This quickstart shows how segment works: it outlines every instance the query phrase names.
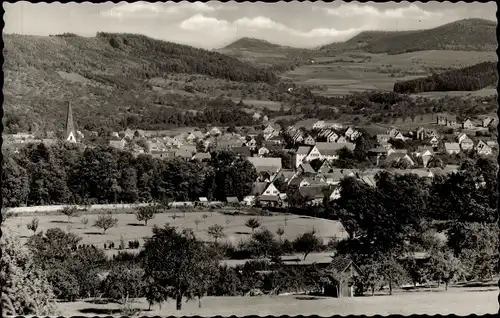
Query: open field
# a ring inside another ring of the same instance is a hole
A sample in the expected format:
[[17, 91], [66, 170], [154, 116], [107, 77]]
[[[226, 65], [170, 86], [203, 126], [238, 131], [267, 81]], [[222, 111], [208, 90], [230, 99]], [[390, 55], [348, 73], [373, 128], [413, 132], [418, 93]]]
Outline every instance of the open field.
[[[290, 79], [300, 85], [320, 85], [325, 89], [316, 91], [315, 93], [327, 96], [344, 95], [350, 92], [373, 90], [392, 91], [395, 82], [430, 75], [433, 69], [438, 72], [443, 68], [451, 67], [455, 68], [467, 66], [486, 61], [497, 61], [495, 52], [440, 51], [421, 51], [396, 55], [360, 53], [358, 58], [352, 58], [350, 53], [340, 54], [339, 56], [318, 58], [315, 64], [302, 66], [284, 74], [283, 78]], [[452, 95], [463, 96], [479, 94], [481, 96], [495, 94], [494, 89], [486, 89], [476, 92], [453, 92]], [[443, 92], [428, 92], [424, 96], [441, 96]]]
[[[198, 237], [203, 240], [210, 240], [206, 231], [211, 225], [219, 224], [225, 228], [226, 240], [235, 244], [251, 235], [251, 230], [244, 225], [246, 221], [255, 216], [243, 215], [228, 216], [215, 212], [186, 212], [184, 217], [183, 212], [176, 212], [177, 219], [172, 218], [174, 212], [159, 213], [145, 227], [143, 222], [138, 222], [133, 214], [113, 214], [118, 220], [118, 227], [107, 230], [106, 234], [102, 234], [102, 230], [91, 226], [99, 216], [95, 214], [89, 215], [82, 214], [77, 218], [71, 218], [71, 223], [67, 224], [67, 217], [63, 215], [38, 215], [39, 223], [38, 231], [54, 228], [68, 229], [82, 238], [82, 244], [90, 244], [101, 245], [111, 240], [118, 246], [121, 236], [126, 241], [137, 239], [142, 243], [143, 237], [148, 237], [152, 235], [152, 227], [156, 225], [161, 226], [167, 223], [176, 226], [180, 229], [189, 228], [193, 229]], [[259, 220], [263, 226], [274, 232], [280, 227], [284, 228], [283, 239], [287, 238], [291, 240], [300, 234], [315, 229], [318, 236], [322, 237], [326, 245], [332, 236], [343, 238], [347, 235], [340, 222], [294, 215], [287, 216], [286, 226], [284, 214], [274, 216], [258, 216]], [[13, 232], [21, 237], [21, 241], [25, 241], [33, 233], [28, 230], [26, 225], [32, 220], [34, 216], [18, 216], [6, 220], [5, 225]], [[86, 228], [80, 221], [85, 216], [89, 221]], [[196, 229], [195, 219], [202, 221]], [[208, 216], [203, 219], [203, 215]]]
[[[300, 295], [242, 297], [206, 297], [202, 299], [202, 308], [198, 308], [197, 300], [192, 300], [183, 304], [183, 308], [180, 312], [175, 310], [175, 302], [171, 300], [162, 306], [161, 310], [155, 305], [151, 311], [147, 311], [148, 306], [145, 300], [137, 300], [133, 307], [142, 310], [140, 314], [149, 316], [158, 315], [165, 316], [169, 315], [210, 316], [220, 315], [225, 316], [264, 315], [309, 315], [330, 316], [334, 313], [340, 315], [377, 315], [400, 314], [404, 315], [417, 314], [455, 314], [459, 315], [480, 314], [492, 314], [498, 312], [498, 288], [492, 287], [482, 288], [451, 288], [447, 291], [430, 291], [398, 292], [391, 296], [384, 294], [369, 297], [341, 298], [315, 297]], [[58, 307], [62, 315], [100, 315], [119, 314], [120, 305], [114, 304], [99, 305], [80, 301], [69, 303], [60, 303]]]
[[[256, 108], [267, 108], [273, 111], [277, 111], [280, 110], [282, 104], [279, 102], [264, 100], [246, 99], [242, 100], [244, 104], [252, 106]], [[238, 103], [241, 100], [237, 99], [234, 99], [234, 102]], [[284, 106], [285, 110], [289, 109], [289, 107]]]

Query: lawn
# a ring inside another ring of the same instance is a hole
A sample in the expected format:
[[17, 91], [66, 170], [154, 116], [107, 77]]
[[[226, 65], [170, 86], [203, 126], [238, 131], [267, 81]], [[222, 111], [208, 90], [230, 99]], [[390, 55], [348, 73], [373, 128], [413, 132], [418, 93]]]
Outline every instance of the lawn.
[[[333, 57], [322, 57], [316, 61], [329, 64], [320, 64], [304, 65], [284, 74], [283, 78], [290, 79], [297, 83], [305, 86], [318, 85], [327, 89], [321, 91], [315, 91], [315, 93], [327, 96], [344, 95], [350, 92], [373, 90], [392, 91], [395, 82], [431, 75], [433, 69], [440, 73], [439, 68], [445, 68], [452, 67], [457, 68], [471, 65], [486, 61], [497, 61], [495, 52], [438, 51], [422, 51], [395, 55], [362, 53], [362, 55], [369, 56], [370, 60], [353, 60], [348, 53]], [[475, 95], [483, 96], [495, 94], [494, 89], [486, 89], [476, 92], [455, 92], [451, 94], [460, 96]], [[444, 92], [428, 92], [425, 96], [442, 96]]]
[[[206, 297], [202, 299], [202, 308], [198, 308], [197, 300], [193, 300], [183, 303], [183, 308], [180, 312], [175, 310], [175, 302], [171, 300], [162, 306], [161, 310], [155, 305], [150, 312], [146, 301], [141, 299], [134, 303], [133, 307], [142, 310], [139, 314], [151, 316], [156, 315], [165, 316], [169, 315], [212, 316], [277, 315], [310, 315], [329, 316], [333, 314], [344, 315], [377, 315], [400, 314], [404, 315], [417, 314], [455, 314], [459, 315], [482, 314], [492, 314], [498, 312], [498, 288], [493, 287], [483, 288], [451, 288], [447, 291], [439, 291], [397, 292], [391, 296], [385, 294], [381, 295], [340, 299], [325, 297], [312, 297], [301, 295], [243, 297]], [[58, 307], [61, 315], [100, 315], [119, 314], [120, 305], [116, 304], [97, 305], [81, 301], [69, 303], [60, 303]]]
[[[276, 111], [280, 110], [282, 104], [279, 102], [264, 100], [246, 99], [242, 99], [243, 103], [247, 105], [250, 105], [257, 108], [268, 108], [269, 110]], [[234, 102], [238, 103], [240, 99], [235, 99]], [[289, 107], [284, 106], [285, 110], [289, 109]]]
[[[175, 212], [177, 218], [173, 219], [174, 212], [157, 214], [145, 227], [143, 222], [138, 222], [134, 214], [119, 213], [113, 216], [118, 219], [118, 226], [110, 229], [103, 235], [101, 230], [92, 226], [98, 216], [97, 214], [81, 215], [77, 218], [72, 218], [71, 223], [67, 223], [67, 217], [63, 215], [38, 215], [39, 222], [38, 231], [54, 228], [60, 228], [64, 230], [69, 230], [81, 237], [84, 244], [94, 244], [100, 247], [109, 241], [113, 241], [118, 247], [121, 237], [126, 241], [137, 239], [142, 243], [144, 237], [151, 236], [153, 225], [163, 226], [166, 222], [176, 226], [180, 229], [189, 228], [193, 229], [198, 237], [203, 240], [210, 240], [207, 231], [208, 227], [218, 224], [224, 227], [226, 236], [225, 241], [237, 244], [241, 239], [245, 239], [251, 235], [251, 230], [244, 225], [246, 221], [254, 216], [242, 215], [229, 216], [216, 212], [187, 212], [184, 217], [183, 212]], [[258, 216], [262, 226], [274, 232], [281, 226], [284, 230], [283, 239], [287, 238], [291, 240], [300, 234], [314, 229], [318, 236], [322, 237], [326, 245], [332, 236], [343, 238], [347, 235], [340, 222], [294, 215], [287, 216], [285, 225], [285, 215], [275, 215], [273, 216]], [[32, 233], [28, 230], [26, 225], [32, 220], [34, 216], [18, 216], [6, 220], [5, 226], [21, 237], [21, 241], [26, 241]], [[79, 221], [85, 216], [89, 221], [86, 227]], [[195, 219], [201, 220], [196, 230]]]

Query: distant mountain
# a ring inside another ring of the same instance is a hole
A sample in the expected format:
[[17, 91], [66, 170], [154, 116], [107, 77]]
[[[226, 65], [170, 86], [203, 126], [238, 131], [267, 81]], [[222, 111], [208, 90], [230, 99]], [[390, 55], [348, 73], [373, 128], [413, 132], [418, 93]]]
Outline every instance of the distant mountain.
[[366, 31], [359, 34], [349, 40], [342, 43], [333, 43], [319, 48], [318, 53], [323, 53], [349, 51], [362, 51], [372, 53], [379, 53], [398, 54], [417, 51], [436, 50], [490, 51], [495, 51], [498, 44], [497, 42], [496, 31], [497, 23], [493, 21], [482, 19], [465, 19], [450, 23], [434, 28], [425, 30], [405, 31]]
[[219, 50], [242, 50], [259, 51], [263, 51], [281, 49], [294, 49], [287, 46], [283, 46], [276, 44], [271, 43], [265, 40], [253, 38], [245, 37], [239, 39], [224, 47]]

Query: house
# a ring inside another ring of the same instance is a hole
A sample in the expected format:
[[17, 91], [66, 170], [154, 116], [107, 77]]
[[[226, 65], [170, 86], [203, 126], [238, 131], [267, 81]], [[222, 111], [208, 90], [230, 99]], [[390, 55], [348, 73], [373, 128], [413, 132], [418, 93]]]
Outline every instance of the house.
[[338, 150], [343, 149], [341, 148], [346, 148], [352, 151], [355, 149], [355, 144], [349, 142], [343, 143], [334, 143], [320, 142], [315, 144], [315, 146], [319, 153], [318, 159], [334, 160], [338, 159], [338, 155], [337, 154]]
[[279, 135], [275, 135], [271, 137], [264, 142], [267, 145], [273, 144], [274, 145], [280, 145], [282, 144], [282, 140], [280, 136]]
[[474, 124], [473, 123], [470, 119], [466, 119], [462, 124], [462, 128], [465, 129], [472, 129], [474, 128]]
[[350, 139], [352, 138], [352, 136], [355, 132], [355, 131], [352, 127], [348, 127], [344, 133], [344, 136]]
[[459, 126], [457, 121], [455, 120], [447, 120], [446, 126], [450, 128], [458, 128]]
[[320, 167], [318, 168], [317, 173], [319, 174], [328, 173], [330, 172], [332, 168], [328, 161], [329, 160], [323, 160], [323, 161]]
[[313, 146], [310, 150], [306, 157], [305, 157], [304, 161], [307, 162], [314, 161], [312, 160], [319, 159], [323, 159], [321, 154], [316, 146]]
[[336, 141], [336, 143], [345, 144], [348, 142], [346, 138], [344, 136], [340, 136]]
[[437, 124], [442, 126], [446, 126], [447, 122], [447, 120], [446, 116], [442, 115], [438, 115], [437, 118]]
[[300, 165], [305, 159], [310, 152], [313, 147], [309, 146], [300, 146], [297, 150], [293, 156], [293, 160], [295, 164], [295, 166], [297, 169]]
[[255, 120], [256, 121], [260, 119], [261, 118], [261, 114], [256, 112], [257, 113], [254, 113], [252, 117], [254, 121]]
[[277, 179], [281, 179], [284, 182], [288, 184], [289, 181], [298, 173], [291, 169], [281, 169], [278, 173], [273, 181]]
[[268, 148], [264, 146], [258, 149], [258, 156], [261, 157], [265, 156], [266, 155], [270, 152]]
[[207, 161], [211, 160], [211, 156], [210, 153], [204, 152], [197, 152], [197, 153], [193, 155], [192, 160], [203, 161]]
[[380, 134], [376, 136], [377, 140], [378, 143], [380, 144], [384, 144], [388, 143], [391, 138], [391, 136], [387, 134]]
[[402, 133], [398, 132], [392, 137], [392, 138], [396, 140], [400, 140], [405, 141], [406, 138], [404, 137]]
[[494, 118], [490, 117], [487, 117], [482, 120], [482, 127], [487, 128], [494, 124], [495, 121]]
[[[327, 137], [327, 139], [326, 137], [327, 142], [333, 143], [338, 141], [339, 137], [335, 132], [331, 132]], [[343, 137], [345, 141], [345, 139], [343, 136], [342, 139]]]
[[320, 120], [313, 124], [312, 128], [315, 129], [321, 129], [325, 127], [326, 125], [325, 126], [325, 121]]
[[497, 148], [498, 145], [497, 142], [491, 140], [486, 142], [489, 147], [493, 149]]
[[250, 148], [245, 146], [240, 146], [242, 147], [234, 147], [227, 149], [230, 151], [239, 155], [243, 157], [250, 157], [251, 155], [251, 150]]
[[182, 146], [176, 151], [175, 152], [175, 157], [178, 157], [187, 160], [191, 160], [196, 152], [196, 149], [193, 149], [187, 146]]
[[113, 148], [117, 149], [121, 151], [123, 151], [127, 143], [126, 142], [124, 137], [123, 139], [117, 140], [110, 140], [109, 142], [109, 146]]
[[325, 195], [323, 191], [325, 186], [321, 185], [308, 185], [306, 186], [299, 187], [298, 192], [304, 201], [309, 205], [320, 205], [324, 202]]
[[461, 150], [460, 145], [459, 143], [444, 143], [445, 149], [445, 151], [449, 154], [456, 154], [460, 153]]
[[419, 149], [415, 152], [414, 153], [417, 157], [421, 157], [422, 158], [423, 166], [426, 167], [430, 159], [434, 156], [434, 152], [432, 148], [433, 147], [419, 147]]
[[399, 134], [400, 134], [399, 130], [398, 130], [395, 128], [390, 128], [392, 129], [388, 130], [386, 134], [390, 137], [388, 138], [394, 138]]
[[435, 136], [431, 138], [429, 142], [430, 145], [435, 148], [439, 145], [439, 139]]
[[267, 172], [271, 175], [277, 174], [281, 169], [282, 167], [282, 159], [280, 158], [269, 158], [251, 157], [247, 157], [247, 160], [254, 166], [258, 173], [263, 172]]
[[251, 127], [246, 131], [246, 135], [250, 136], [251, 137], [255, 137], [259, 134], [258, 133], [253, 127]]
[[462, 142], [462, 140], [470, 138], [464, 133], [459, 133], [457, 137], [457, 142], [460, 143]]
[[213, 127], [209, 132], [210, 135], [214, 136], [221, 135], [221, 131], [216, 127]]
[[216, 149], [219, 150], [227, 150], [234, 147], [240, 147], [243, 145], [243, 141], [237, 138], [232, 138], [234, 139], [224, 140], [216, 140]]
[[467, 151], [473, 149], [474, 147], [474, 143], [471, 139], [467, 137], [467, 138], [462, 139], [460, 143], [460, 146], [463, 151]]
[[410, 166], [416, 165], [415, 164], [414, 162], [408, 154], [399, 152], [394, 152], [389, 154], [388, 155], [384, 161], [385, 165], [390, 166], [396, 163], [401, 163], [399, 162], [405, 161]]
[[475, 151], [476, 150], [478, 154], [483, 155], [491, 155], [493, 152], [492, 148], [486, 143], [484, 141], [480, 140], [475, 147]]
[[308, 175], [315, 175], [316, 173], [316, 172], [309, 163], [303, 163], [299, 166], [298, 170], [301, 174]]
[[418, 127], [415, 133], [415, 138], [419, 140], [424, 140], [426, 136], [425, 129], [424, 127]]
[[303, 141], [304, 144], [309, 145], [314, 145], [316, 142], [314, 138], [310, 135], [308, 135]]
[[260, 196], [257, 197], [258, 202], [263, 206], [271, 206], [275, 207], [280, 206], [284, 203], [280, 197], [280, 193], [279, 190], [275, 187], [273, 183], [270, 183]]
[[339, 298], [348, 297], [354, 297], [354, 290], [353, 281], [362, 274], [360, 268], [349, 258], [341, 255], [333, 257], [330, 265], [326, 269], [321, 280], [323, 287], [323, 295]]
[[272, 134], [276, 131], [278, 131], [280, 130], [276, 127], [272, 125], [268, 125], [263, 131], [264, 136], [265, 135], [269, 135]]
[[235, 205], [239, 205], [240, 203], [239, 199], [236, 197], [227, 197], [226, 200], [228, 204]]

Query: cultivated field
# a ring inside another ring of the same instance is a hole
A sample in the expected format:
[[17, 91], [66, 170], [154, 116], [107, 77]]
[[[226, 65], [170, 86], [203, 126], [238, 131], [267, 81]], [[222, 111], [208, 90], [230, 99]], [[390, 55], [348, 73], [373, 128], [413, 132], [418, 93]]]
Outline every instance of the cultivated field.
[[[451, 67], [455, 68], [467, 66], [486, 61], [497, 61], [495, 52], [438, 51], [422, 51], [396, 55], [361, 53], [354, 55], [350, 53], [346, 53], [333, 57], [317, 58], [315, 64], [302, 66], [284, 74], [283, 78], [291, 79], [298, 84], [305, 85], [319, 85], [325, 88], [314, 93], [328, 96], [343, 95], [356, 91], [378, 90], [387, 91], [392, 91], [395, 82], [431, 75], [432, 70], [439, 72], [443, 68]], [[494, 89], [486, 89], [477, 92], [481, 97], [485, 94], [494, 94]], [[453, 95], [466, 96], [476, 94], [476, 92], [454, 92]], [[424, 94], [428, 96], [441, 95], [443, 93], [431, 93]]]
[[[339, 299], [323, 297], [312, 297], [300, 295], [244, 297], [206, 297], [202, 299], [202, 308], [198, 308], [198, 302], [194, 300], [184, 303], [182, 311], [176, 311], [174, 301], [163, 304], [161, 310], [155, 305], [151, 311], [147, 311], [148, 306], [145, 300], [138, 300], [132, 307], [141, 309], [140, 315], [158, 315], [165, 316], [169, 315], [210, 316], [220, 315], [225, 316], [264, 315], [310, 315], [329, 316], [333, 314], [346, 315], [377, 315], [400, 314], [404, 315], [417, 314], [455, 314], [459, 315], [480, 314], [492, 314], [498, 312], [498, 288], [493, 287], [483, 288], [451, 288], [447, 291], [433, 291], [397, 292], [391, 296], [386, 294], [382, 295]], [[100, 315], [119, 314], [120, 305], [115, 304], [97, 305], [81, 301], [69, 303], [60, 303], [58, 307], [61, 315]]]
[[[142, 243], [144, 237], [152, 236], [152, 227], [156, 225], [161, 226], [167, 223], [176, 226], [180, 229], [189, 228], [193, 229], [198, 237], [203, 240], [210, 240], [207, 231], [208, 227], [218, 224], [224, 227], [226, 236], [225, 241], [237, 244], [240, 240], [245, 239], [251, 235], [251, 229], [244, 225], [246, 221], [255, 216], [241, 215], [230, 216], [215, 212], [186, 212], [184, 216], [183, 212], [175, 212], [177, 218], [173, 218], [174, 213], [170, 212], [157, 214], [154, 219], [150, 220], [145, 227], [143, 222], [138, 222], [134, 214], [119, 213], [113, 216], [118, 219], [118, 226], [107, 230], [105, 234], [99, 229], [92, 226], [97, 218], [97, 214], [86, 215], [82, 214], [77, 218], [72, 218], [71, 223], [67, 224], [67, 217], [63, 215], [38, 215], [39, 222], [38, 231], [54, 228], [68, 229], [82, 238], [82, 243], [100, 245], [112, 240], [118, 246], [122, 237], [125, 241], [137, 239]], [[346, 234], [340, 222], [294, 215], [277, 215], [273, 216], [261, 216], [257, 217], [263, 226], [274, 232], [281, 226], [284, 230], [283, 239], [287, 238], [291, 240], [300, 234], [314, 229], [319, 237], [323, 238], [325, 245], [334, 236], [338, 238], [345, 238]], [[28, 230], [26, 225], [32, 220], [34, 216], [18, 216], [6, 220], [5, 225], [13, 232], [21, 237], [21, 241], [26, 241], [32, 233]], [[79, 221], [84, 217], [89, 220], [86, 227]], [[201, 220], [196, 229], [195, 219]]]

